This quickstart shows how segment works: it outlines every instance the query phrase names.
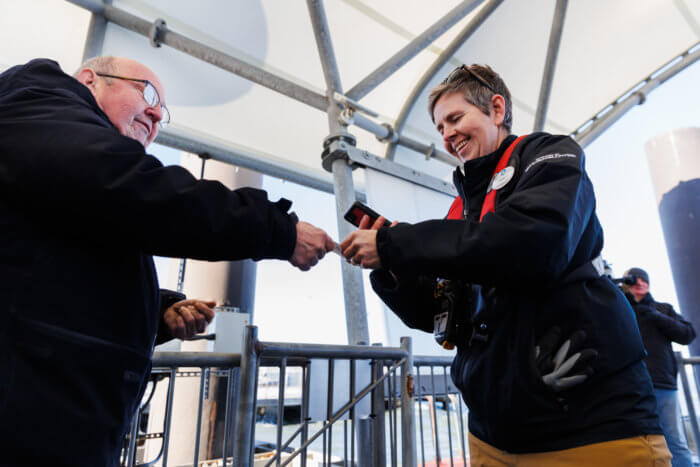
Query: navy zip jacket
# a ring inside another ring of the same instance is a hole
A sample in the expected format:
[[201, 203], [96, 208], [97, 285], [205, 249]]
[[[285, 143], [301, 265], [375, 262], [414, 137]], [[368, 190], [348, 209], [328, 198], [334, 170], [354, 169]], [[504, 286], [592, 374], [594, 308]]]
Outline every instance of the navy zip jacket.
[[656, 388], [676, 390], [678, 369], [671, 343], [675, 342], [684, 345], [690, 344], [695, 338], [696, 334], [691, 323], [687, 321], [674, 311], [672, 305], [655, 301], [650, 293], [647, 293], [638, 303], [630, 293], [626, 295], [635, 313], [647, 355], [645, 361], [653, 383]]
[[[458, 168], [454, 178], [467, 210], [464, 220], [434, 220], [378, 230], [377, 247], [384, 269], [372, 272], [372, 286], [387, 305], [409, 326], [432, 332], [433, 318], [439, 311], [433, 293], [436, 278], [458, 280], [469, 284], [471, 297], [459, 311], [467, 325], [452, 366], [452, 377], [469, 408], [469, 430], [476, 437], [497, 448], [514, 453], [545, 452], [646, 434], [661, 434], [651, 383], [642, 361], [645, 352], [631, 308], [620, 290], [607, 278], [596, 273], [590, 262], [602, 252], [603, 234], [595, 213], [594, 191], [584, 168], [583, 150], [569, 137], [536, 133], [521, 140], [509, 160], [514, 176], [496, 193], [495, 210], [478, 221], [489, 183], [500, 156], [516, 138], [510, 135], [494, 153], [464, 163], [464, 174]], [[535, 365], [534, 348], [539, 338], [554, 325], [560, 326], [566, 336], [580, 329], [587, 333], [586, 347], [597, 349], [599, 356], [593, 364], [594, 374], [582, 384], [557, 394], [543, 383]], [[480, 339], [470, 339], [473, 329]], [[387, 270], [399, 278], [396, 283]]]
[[264, 191], [252, 189], [230, 190], [217, 181], [198, 181], [180, 166], [165, 167], [136, 141], [120, 135], [97, 104], [88, 88], [61, 71], [55, 62], [43, 59], [11, 68], [0, 76], [0, 297], [0, 452], [8, 465], [103, 466], [116, 464], [123, 435], [141, 394], [149, 366], [161, 312], [160, 296], [152, 255], [218, 260], [290, 258], [296, 241], [296, 229], [288, 211], [289, 201], [269, 202]]

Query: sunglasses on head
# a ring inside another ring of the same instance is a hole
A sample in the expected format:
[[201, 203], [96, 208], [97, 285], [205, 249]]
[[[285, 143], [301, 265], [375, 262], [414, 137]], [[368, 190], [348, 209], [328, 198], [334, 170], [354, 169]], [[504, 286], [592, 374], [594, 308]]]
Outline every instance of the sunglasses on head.
[[459, 78], [461, 73], [465, 72], [470, 75], [475, 79], [481, 84], [495, 94], [498, 94], [490, 84], [482, 77], [478, 73], [474, 71], [469, 67], [465, 65], [461, 65], [453, 70], [441, 84], [446, 84], [454, 81]]

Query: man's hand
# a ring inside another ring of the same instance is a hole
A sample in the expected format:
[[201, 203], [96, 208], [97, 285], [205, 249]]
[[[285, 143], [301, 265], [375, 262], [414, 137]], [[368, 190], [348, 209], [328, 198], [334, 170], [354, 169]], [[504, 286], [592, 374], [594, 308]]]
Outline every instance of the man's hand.
[[561, 339], [561, 329], [557, 326], [552, 326], [540, 340], [535, 349], [535, 357], [536, 365], [543, 382], [557, 393], [582, 383], [594, 372], [590, 364], [598, 355], [597, 351], [593, 349], [582, 349], [587, 334], [582, 330], [576, 331], [567, 339]]
[[[359, 225], [359, 229], [349, 235], [340, 245], [342, 255], [352, 264], [359, 265], [363, 268], [370, 269], [378, 269], [382, 267], [381, 260], [378, 254], [376, 243], [377, 230], [383, 226], [385, 221], [384, 217], [380, 216], [368, 230], [370, 219], [366, 214], [362, 219]], [[398, 223], [394, 222], [392, 227]]]
[[207, 326], [214, 317], [214, 312], [212, 308], [217, 305], [215, 301], [209, 301], [194, 299], [189, 299], [176, 302], [164, 312], [163, 319], [173, 337], [183, 340], [191, 339], [197, 334], [205, 331]]
[[305, 222], [300, 221], [296, 224], [297, 234], [296, 245], [293, 254], [289, 260], [291, 264], [303, 271], [307, 271], [313, 266], [317, 264], [319, 260], [323, 258], [327, 252], [332, 250], [336, 243], [322, 230], [312, 225]]

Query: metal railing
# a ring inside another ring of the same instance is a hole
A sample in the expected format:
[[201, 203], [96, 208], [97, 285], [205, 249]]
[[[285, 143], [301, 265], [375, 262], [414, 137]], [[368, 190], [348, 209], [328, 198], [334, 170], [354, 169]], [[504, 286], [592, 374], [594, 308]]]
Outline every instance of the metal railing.
[[[122, 459], [122, 466], [178, 465], [209, 466], [313, 466], [322, 465], [369, 466], [426, 465], [426, 461], [441, 465], [466, 465], [467, 449], [465, 437], [466, 409], [449, 376], [450, 357], [413, 357], [410, 338], [403, 338], [399, 347], [278, 343], [257, 341], [257, 327], [247, 326], [242, 355], [204, 352], [158, 352], [154, 355], [150, 386], [125, 438]], [[176, 381], [183, 385], [187, 378], [199, 380], [194, 410], [179, 411], [179, 418], [173, 415]], [[215, 386], [222, 406], [223, 429], [214, 448], [202, 436], [210, 436], [214, 429], [211, 423], [211, 392]], [[175, 436], [176, 431], [193, 429], [195, 434], [187, 438], [191, 461], [169, 457], [169, 447], [176, 446], [182, 451], [182, 436]], [[150, 417], [150, 432], [142, 424], [158, 403], [165, 407], [162, 415]], [[266, 440], [269, 453], [255, 453], [256, 429], [260, 430], [259, 444]], [[274, 428], [265, 422], [268, 412], [275, 413]], [[159, 387], [159, 397], [154, 397], [155, 385], [167, 382], [167, 387]], [[300, 392], [291, 382], [299, 382]]]
[[[692, 436], [692, 443], [690, 443], [691, 439], [688, 435], [685, 423], [681, 424], [690, 446], [694, 449], [696, 455], [700, 455], [700, 427], [698, 421], [698, 417], [695, 408], [695, 402], [700, 394], [693, 394], [687, 372], [689, 364], [691, 366], [690, 370], [694, 380], [697, 381], [697, 377], [695, 373], [695, 367], [700, 364], [700, 357], [683, 357], [680, 352], [675, 352], [675, 356], [679, 373], [681, 384], [689, 419], [690, 429]], [[697, 382], [694, 388], [698, 389]]]

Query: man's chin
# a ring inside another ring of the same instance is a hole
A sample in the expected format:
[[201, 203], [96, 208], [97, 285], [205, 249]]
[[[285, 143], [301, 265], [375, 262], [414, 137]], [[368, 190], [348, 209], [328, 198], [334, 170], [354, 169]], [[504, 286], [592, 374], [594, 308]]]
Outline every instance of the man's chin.
[[145, 148], [147, 147], [150, 142], [149, 140], [148, 142], [148, 135], [143, 135], [143, 131], [138, 130], [134, 132], [130, 131], [124, 134], [124, 136], [137, 141]]

